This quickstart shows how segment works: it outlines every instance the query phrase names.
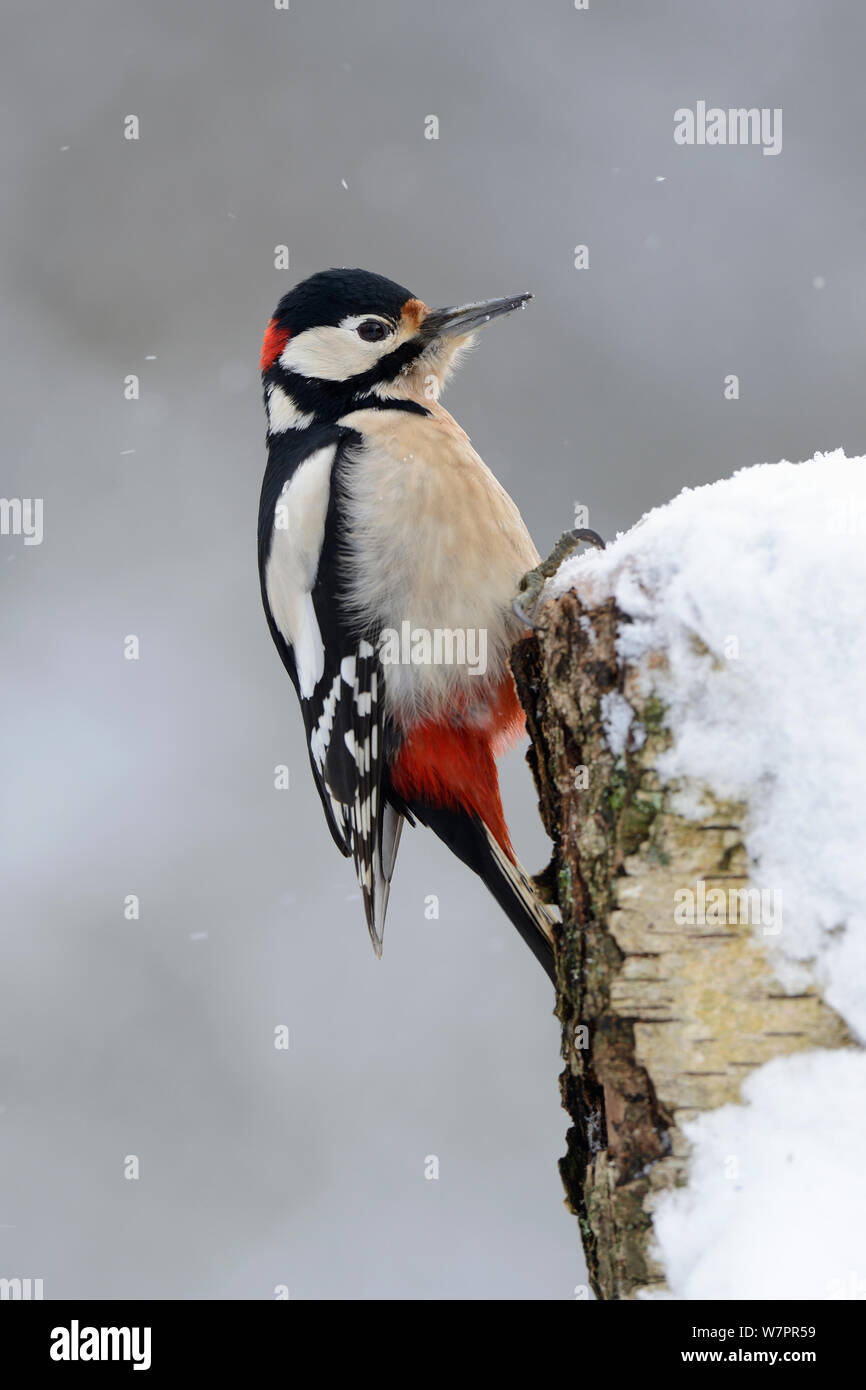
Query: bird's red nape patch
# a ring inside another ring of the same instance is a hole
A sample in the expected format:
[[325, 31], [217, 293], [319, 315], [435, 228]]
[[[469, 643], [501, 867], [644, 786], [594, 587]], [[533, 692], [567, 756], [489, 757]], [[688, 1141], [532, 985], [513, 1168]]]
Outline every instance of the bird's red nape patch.
[[395, 791], [410, 803], [416, 797], [433, 805], [464, 810], [479, 817], [511, 860], [515, 858], [504, 816], [494, 755], [512, 744], [524, 729], [524, 718], [512, 680], [509, 676], [497, 687], [490, 705], [490, 722], [484, 726], [429, 719], [408, 731], [390, 773]]
[[290, 330], [279, 325], [273, 317], [267, 325], [264, 336], [260, 361], [260, 368], [262, 372], [266, 372], [280, 356], [291, 334]]

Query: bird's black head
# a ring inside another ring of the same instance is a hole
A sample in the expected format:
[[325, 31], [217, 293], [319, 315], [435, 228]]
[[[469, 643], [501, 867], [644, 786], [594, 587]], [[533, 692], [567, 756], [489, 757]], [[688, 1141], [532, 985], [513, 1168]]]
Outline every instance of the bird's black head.
[[531, 296], [527, 294], [432, 311], [406, 288], [377, 274], [357, 269], [332, 269], [315, 274], [294, 287], [281, 300], [265, 332], [261, 363], [271, 434], [306, 428], [315, 421], [332, 420], [372, 399], [395, 397], [435, 400], [459, 352], [469, 344], [475, 331], [492, 318], [522, 306]]

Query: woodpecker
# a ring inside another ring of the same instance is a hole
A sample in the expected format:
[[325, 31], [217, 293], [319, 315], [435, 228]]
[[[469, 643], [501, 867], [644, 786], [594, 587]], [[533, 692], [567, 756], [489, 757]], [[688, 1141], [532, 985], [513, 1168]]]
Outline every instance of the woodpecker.
[[[389, 889], [404, 821], [429, 827], [486, 885], [553, 980], [553, 915], [540, 900], [513, 850], [502, 807], [495, 759], [521, 737], [525, 723], [509, 664], [509, 653], [528, 625], [514, 601], [522, 578], [540, 559], [516, 506], [438, 398], [447, 378], [482, 326], [525, 305], [529, 293], [435, 310], [391, 279], [358, 269], [330, 269], [302, 281], [281, 299], [265, 330], [261, 359], [268, 455], [259, 508], [258, 553], [262, 597], [270, 633], [299, 698], [314, 780], [332, 837], [342, 854], [353, 858], [373, 947], [380, 956]], [[486, 665], [444, 659], [426, 659], [436, 647], [415, 644], [416, 634], [483, 634]], [[407, 658], [405, 634], [412, 633], [412, 660]]]

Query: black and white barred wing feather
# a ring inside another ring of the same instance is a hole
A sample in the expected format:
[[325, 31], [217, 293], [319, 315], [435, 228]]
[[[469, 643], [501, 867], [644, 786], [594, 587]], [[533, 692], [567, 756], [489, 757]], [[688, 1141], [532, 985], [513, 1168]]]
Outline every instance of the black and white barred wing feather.
[[368, 928], [377, 954], [381, 954], [385, 914], [403, 818], [383, 796], [383, 766], [385, 737], [383, 673], [374, 646], [362, 639], [351, 653], [343, 658], [329, 688], [322, 712], [311, 734], [311, 751], [335, 817], [340, 819], [344, 840], [351, 853], [362, 894]]
[[272, 635], [298, 693], [302, 709], [312, 770], [333, 838], [343, 854], [352, 856], [361, 890], [368, 927], [377, 954], [381, 954], [385, 914], [403, 818], [383, 796], [383, 764], [385, 748], [383, 672], [373, 643], [353, 635], [341, 621], [338, 596], [325, 586], [335, 567], [321, 559], [336, 552], [339, 525], [332, 483], [343, 439], [313, 440], [300, 457], [287, 451], [281, 467], [266, 474], [260, 510], [259, 551], [263, 598]]

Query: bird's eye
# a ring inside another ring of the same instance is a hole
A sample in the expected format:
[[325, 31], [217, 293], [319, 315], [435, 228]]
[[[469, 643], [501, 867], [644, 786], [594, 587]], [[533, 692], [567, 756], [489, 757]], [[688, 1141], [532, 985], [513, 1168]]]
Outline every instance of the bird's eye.
[[369, 319], [361, 322], [357, 327], [357, 333], [365, 342], [373, 342], [382, 340], [387, 335], [388, 330], [385, 324], [378, 320], [373, 319]]

